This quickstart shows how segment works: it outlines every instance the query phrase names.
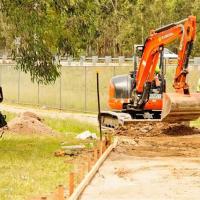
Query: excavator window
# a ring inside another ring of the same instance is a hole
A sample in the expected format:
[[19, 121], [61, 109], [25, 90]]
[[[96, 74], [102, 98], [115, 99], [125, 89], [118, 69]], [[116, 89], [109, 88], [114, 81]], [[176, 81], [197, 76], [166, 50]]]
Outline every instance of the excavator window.
[[141, 58], [143, 53], [144, 45], [134, 45], [134, 71], [138, 70], [137, 69], [138, 64]]
[[142, 45], [136, 45], [135, 49], [135, 53], [137, 57], [141, 58], [142, 56], [144, 46]]

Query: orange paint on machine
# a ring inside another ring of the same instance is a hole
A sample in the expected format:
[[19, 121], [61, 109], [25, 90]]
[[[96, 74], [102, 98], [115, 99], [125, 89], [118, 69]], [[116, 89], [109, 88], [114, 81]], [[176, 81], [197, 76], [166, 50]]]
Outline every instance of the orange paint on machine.
[[[108, 105], [112, 111], [104, 112], [101, 114], [102, 122], [106, 121], [107, 124], [110, 119], [116, 119], [121, 122], [124, 120], [135, 120], [139, 119], [148, 120], [168, 120], [187, 121], [195, 120], [200, 117], [200, 93], [191, 95], [187, 81], [187, 77], [189, 64], [189, 58], [191, 54], [196, 35], [196, 16], [189, 16], [189, 17], [178, 22], [173, 23], [151, 31], [144, 44], [145, 45], [135, 45], [134, 60], [134, 65], [133, 70], [128, 74], [115, 76], [110, 80], [109, 91]], [[166, 66], [164, 63], [164, 49], [165, 45], [170, 44], [178, 39], [180, 42], [176, 68], [173, 85], [174, 89], [174, 93], [170, 94], [166, 92]], [[108, 120], [105, 120], [107, 116]]]

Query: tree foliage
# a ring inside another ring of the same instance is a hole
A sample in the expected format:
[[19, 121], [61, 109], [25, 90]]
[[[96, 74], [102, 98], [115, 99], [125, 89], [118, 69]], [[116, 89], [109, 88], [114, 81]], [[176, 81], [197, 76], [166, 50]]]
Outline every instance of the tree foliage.
[[[103, 0], [11, 0], [0, 0], [0, 47], [12, 50], [12, 54], [18, 63], [17, 68], [25, 72], [29, 72], [33, 81], [47, 84], [55, 81], [59, 75], [60, 67], [59, 62], [56, 62], [55, 56], [76, 56], [85, 55], [89, 56], [94, 55], [104, 56], [108, 55], [117, 56], [119, 55], [132, 56], [134, 44], [142, 44], [148, 35], [150, 30], [181, 19], [193, 14], [199, 19], [200, 15], [200, 0]], [[194, 48], [194, 55], [200, 54], [200, 34], [198, 30], [196, 44]]]

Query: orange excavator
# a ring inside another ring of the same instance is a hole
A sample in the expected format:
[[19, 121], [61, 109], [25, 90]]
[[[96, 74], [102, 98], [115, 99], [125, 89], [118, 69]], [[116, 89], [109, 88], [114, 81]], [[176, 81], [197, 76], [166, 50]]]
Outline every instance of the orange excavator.
[[[186, 78], [188, 73], [189, 58], [191, 53], [196, 33], [196, 16], [189, 16], [189, 17], [176, 23], [173, 23], [150, 32], [150, 36], [146, 40], [144, 45], [139, 47], [142, 51], [141, 58], [138, 67], [134, 67], [134, 71], [127, 75], [116, 76], [111, 79], [109, 89], [109, 97], [108, 104], [112, 111], [101, 112], [100, 115], [101, 123], [107, 127], [116, 127], [120, 124], [124, 124], [139, 121], [163, 121], [170, 122], [191, 121], [200, 118], [200, 93], [190, 93]], [[165, 64], [164, 66], [163, 52], [165, 45], [169, 44], [178, 39], [180, 40], [178, 59], [173, 86], [176, 92], [172, 93], [166, 93]], [[156, 68], [159, 64], [159, 72], [155, 73]]]

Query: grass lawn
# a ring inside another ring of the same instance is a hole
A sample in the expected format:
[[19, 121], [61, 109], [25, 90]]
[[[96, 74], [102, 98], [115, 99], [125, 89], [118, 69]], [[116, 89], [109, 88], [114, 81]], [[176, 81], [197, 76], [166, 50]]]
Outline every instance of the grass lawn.
[[190, 125], [195, 127], [200, 128], [200, 119], [199, 119], [195, 121], [192, 121], [190, 124]]
[[[0, 200], [22, 200], [36, 195], [48, 194], [55, 189], [56, 185], [63, 184], [67, 186], [68, 182], [68, 173], [72, 164], [64, 162], [67, 158], [57, 157], [54, 156], [54, 151], [60, 149], [60, 144], [65, 141], [69, 144], [80, 144], [80, 142], [75, 139], [76, 134], [86, 130], [97, 132], [96, 127], [85, 123], [80, 123], [75, 120], [67, 120], [67, 122], [63, 120], [49, 119], [45, 119], [46, 123], [56, 130], [61, 132], [60, 136], [57, 137], [32, 135], [31, 136], [7, 134], [0, 140]], [[15, 115], [6, 112], [8, 120], [12, 119]], [[86, 141], [85, 143], [92, 142], [90, 141]]]

